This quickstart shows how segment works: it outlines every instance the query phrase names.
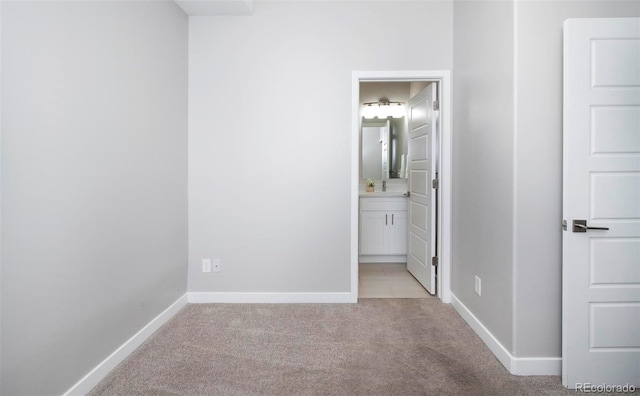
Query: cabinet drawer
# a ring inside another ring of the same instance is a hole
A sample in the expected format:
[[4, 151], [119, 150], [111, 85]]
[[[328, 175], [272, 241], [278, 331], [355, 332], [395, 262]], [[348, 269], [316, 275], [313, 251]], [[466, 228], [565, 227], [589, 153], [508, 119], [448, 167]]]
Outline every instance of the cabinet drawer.
[[402, 211], [407, 210], [407, 203], [405, 197], [400, 197], [398, 198], [361, 198], [360, 203], [360, 209], [363, 211]]

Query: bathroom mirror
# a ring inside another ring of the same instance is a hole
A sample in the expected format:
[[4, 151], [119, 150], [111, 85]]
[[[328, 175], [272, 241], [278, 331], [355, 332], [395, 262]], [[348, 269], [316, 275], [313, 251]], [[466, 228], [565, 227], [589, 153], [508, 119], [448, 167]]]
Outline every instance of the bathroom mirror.
[[[371, 119], [362, 118], [361, 129], [361, 140], [362, 144], [361, 157], [362, 162], [361, 166], [362, 176], [363, 179], [383, 180], [407, 177], [403, 174], [406, 166], [407, 147], [406, 130], [406, 121], [403, 116], [402, 118], [389, 118], [385, 120]], [[404, 159], [405, 163], [401, 163]]]

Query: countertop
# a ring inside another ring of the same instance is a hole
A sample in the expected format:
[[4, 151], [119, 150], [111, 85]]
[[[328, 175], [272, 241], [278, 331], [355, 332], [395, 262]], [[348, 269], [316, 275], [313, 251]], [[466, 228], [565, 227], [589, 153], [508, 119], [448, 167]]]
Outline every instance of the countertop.
[[406, 197], [406, 192], [398, 191], [390, 191], [384, 192], [380, 191], [370, 192], [365, 192], [361, 191], [359, 194], [360, 199], [361, 198], [378, 198], [401, 197]]

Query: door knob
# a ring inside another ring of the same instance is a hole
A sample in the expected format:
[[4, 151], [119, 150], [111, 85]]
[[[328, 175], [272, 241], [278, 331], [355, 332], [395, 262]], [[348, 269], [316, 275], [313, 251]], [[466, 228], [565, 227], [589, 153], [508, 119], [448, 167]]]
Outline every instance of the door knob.
[[587, 226], [587, 224], [586, 220], [573, 220], [573, 227], [572, 231], [575, 232], [580, 233], [584, 233], [588, 230], [609, 230], [609, 228], [607, 227], [591, 227]]

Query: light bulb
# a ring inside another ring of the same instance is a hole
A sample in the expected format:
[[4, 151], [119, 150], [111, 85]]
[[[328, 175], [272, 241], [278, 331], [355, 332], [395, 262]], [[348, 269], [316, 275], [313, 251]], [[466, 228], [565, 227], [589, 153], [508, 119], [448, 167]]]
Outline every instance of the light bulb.
[[386, 119], [390, 114], [390, 112], [389, 105], [378, 105], [378, 108], [377, 115], [379, 119]]
[[368, 105], [366, 105], [362, 111], [362, 114], [365, 119], [373, 119], [376, 115], [375, 108], [370, 104]]
[[399, 103], [393, 105], [391, 111], [391, 116], [394, 118], [401, 118], [405, 116], [405, 106]]

